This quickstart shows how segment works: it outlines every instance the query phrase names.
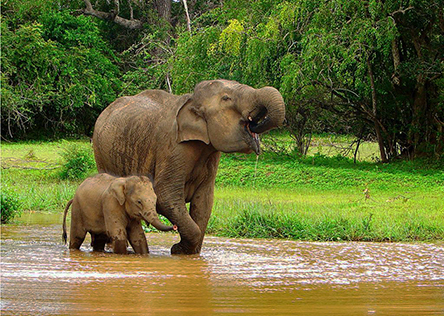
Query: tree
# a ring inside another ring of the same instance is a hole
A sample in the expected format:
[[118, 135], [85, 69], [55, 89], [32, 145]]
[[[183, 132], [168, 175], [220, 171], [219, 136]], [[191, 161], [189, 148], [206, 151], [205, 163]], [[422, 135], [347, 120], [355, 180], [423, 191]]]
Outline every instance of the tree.
[[[250, 1], [228, 0], [185, 0], [179, 1], [157, 0], [118, 0], [76, 1], [10, 0], [2, 3], [2, 101], [2, 128], [10, 127], [10, 133], [42, 124], [65, 127], [88, 130], [89, 123], [70, 119], [70, 110], [91, 111], [83, 117], [93, 116], [100, 107], [116, 95], [134, 94], [143, 89], [159, 88], [178, 93], [190, 92], [200, 80], [222, 78], [234, 80], [253, 86], [272, 85], [280, 90], [286, 102], [288, 127], [299, 152], [305, 153], [313, 132], [352, 133], [359, 139], [369, 136], [378, 142], [381, 162], [397, 157], [442, 156], [444, 151], [444, 36], [443, 0], [371, 0], [367, 1], [319, 0], [260, 0]], [[99, 18], [69, 17], [67, 10]], [[41, 18], [52, 15], [63, 23]], [[102, 83], [97, 69], [106, 74]], [[62, 19], [59, 11], [65, 12]]]
[[289, 123], [300, 151], [305, 147], [303, 137], [312, 130], [323, 131], [335, 130], [351, 132], [359, 138], [370, 132], [379, 144], [381, 161], [386, 161], [398, 156], [442, 155], [444, 109], [443, 96], [443, 5], [441, 0], [379, 1], [303, 0], [283, 1], [264, 0], [245, 3], [234, 0], [227, 0], [222, 8], [206, 13], [193, 21], [200, 30], [190, 35], [182, 33], [177, 42], [177, 51], [170, 64], [173, 71], [173, 90], [187, 91], [199, 80], [220, 77], [236, 80], [252, 85], [273, 85], [281, 90], [288, 106]]
[[100, 36], [98, 27], [86, 17], [75, 17], [65, 12], [54, 12], [50, 11], [39, 15], [39, 22], [30, 22], [19, 25], [17, 29], [12, 29], [7, 23], [7, 19], [2, 20], [2, 72], [1, 76], [2, 86], [2, 137], [15, 138], [38, 132], [42, 134], [45, 129], [47, 133], [90, 134], [96, 118], [103, 108], [115, 99], [120, 88], [119, 70], [113, 63], [114, 56]]
[[[331, 1], [316, 4], [315, 10], [306, 13], [311, 18], [299, 41], [300, 49], [297, 54], [291, 53], [295, 58], [295, 62], [284, 65], [283, 82], [292, 82], [293, 86], [303, 87], [301, 98], [305, 100], [304, 93], [310, 85], [317, 88], [317, 103], [330, 109], [332, 113], [346, 113], [371, 128], [379, 144], [381, 161], [385, 161], [401, 155], [416, 156], [421, 155], [442, 154], [442, 135], [439, 130], [443, 115], [443, 103], [437, 97], [442, 89], [443, 59], [443, 40], [439, 17], [442, 12], [442, 4], [438, 1], [411, 1], [403, 6], [400, 1], [372, 1], [368, 3], [360, 1]], [[355, 134], [360, 134], [362, 124], [356, 124]], [[403, 27], [397, 20], [403, 21], [407, 27]], [[311, 93], [307, 98], [314, 98]], [[306, 4], [310, 1], [300, 1]]]

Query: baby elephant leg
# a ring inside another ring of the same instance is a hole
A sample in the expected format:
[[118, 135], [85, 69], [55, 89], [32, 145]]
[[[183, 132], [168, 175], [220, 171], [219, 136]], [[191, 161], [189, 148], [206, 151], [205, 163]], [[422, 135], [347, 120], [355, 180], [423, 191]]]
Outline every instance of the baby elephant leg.
[[113, 252], [117, 254], [127, 254], [127, 234], [126, 229], [123, 225], [116, 223], [112, 223], [111, 225], [107, 225], [107, 232], [112, 242]]
[[141, 224], [140, 221], [134, 220], [133, 220], [129, 223], [128, 230], [128, 238], [131, 245], [136, 254], [148, 254], [149, 252], [148, 246], [147, 244], [146, 237]]
[[107, 235], [105, 234], [95, 234], [91, 233], [91, 246], [93, 247], [93, 251], [96, 251], [103, 252], [105, 247], [105, 244], [109, 242], [109, 239]]
[[85, 229], [80, 223], [81, 223], [76, 213], [74, 211], [72, 214], [71, 225], [69, 243], [69, 248], [72, 249], [79, 249], [83, 242], [86, 236], [87, 231]]

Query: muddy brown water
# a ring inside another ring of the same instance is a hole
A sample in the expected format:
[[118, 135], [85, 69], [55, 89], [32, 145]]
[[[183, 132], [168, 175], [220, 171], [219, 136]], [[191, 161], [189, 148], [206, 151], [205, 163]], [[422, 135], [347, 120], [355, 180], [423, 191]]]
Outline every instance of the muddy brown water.
[[81, 251], [69, 251], [61, 242], [61, 216], [27, 215], [21, 218], [21, 225], [1, 227], [1, 315], [225, 315], [232, 314], [255, 315], [444, 315], [444, 243], [330, 243], [269, 240], [233, 239], [207, 236], [201, 254], [194, 256], [171, 256], [169, 250], [172, 244], [178, 241], [179, 235], [171, 233], [147, 233], [151, 253], [147, 256], [96, 253], [85, 243]]

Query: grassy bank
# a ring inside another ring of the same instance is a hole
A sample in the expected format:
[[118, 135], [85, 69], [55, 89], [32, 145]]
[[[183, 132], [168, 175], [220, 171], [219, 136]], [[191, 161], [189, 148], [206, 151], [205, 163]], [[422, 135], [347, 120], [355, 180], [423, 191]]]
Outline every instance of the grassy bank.
[[[60, 212], [65, 206], [67, 201], [71, 199], [77, 187], [83, 180], [62, 180], [60, 176], [63, 162], [62, 156], [64, 152], [69, 146], [74, 145], [91, 151], [92, 156], [92, 150], [88, 140], [79, 141], [67, 141], [63, 140], [54, 142], [30, 142], [8, 143], [3, 142], [1, 145], [2, 167], [1, 183], [2, 187], [6, 187], [10, 192], [12, 189], [20, 203], [20, 210], [29, 211]], [[96, 170], [90, 170], [91, 174]]]
[[225, 156], [221, 163], [218, 175], [215, 205], [209, 228], [211, 233], [227, 236], [252, 237], [274, 237], [304, 240], [402, 241], [444, 239], [444, 172], [441, 165], [424, 162], [399, 162], [385, 165], [366, 162], [354, 164], [351, 160], [340, 157], [327, 157], [319, 154], [305, 158], [291, 159], [287, 156], [265, 154], [256, 162], [255, 157], [233, 155]]
[[[314, 155], [302, 158], [266, 153], [257, 160], [254, 155], [223, 155], [216, 182], [215, 203], [208, 230], [211, 234], [235, 237], [266, 237], [311, 240], [401, 241], [422, 240], [444, 240], [444, 172], [442, 166], [424, 161], [390, 163], [384, 165], [366, 161], [355, 164], [350, 159], [337, 156], [328, 156], [317, 150]], [[21, 209], [37, 211], [62, 212], [65, 204], [72, 196], [81, 180], [60, 180], [61, 151], [72, 142], [58, 142], [2, 144], [2, 186], [7, 186], [15, 191], [21, 203]], [[76, 146], [91, 147], [88, 141], [76, 141]]]

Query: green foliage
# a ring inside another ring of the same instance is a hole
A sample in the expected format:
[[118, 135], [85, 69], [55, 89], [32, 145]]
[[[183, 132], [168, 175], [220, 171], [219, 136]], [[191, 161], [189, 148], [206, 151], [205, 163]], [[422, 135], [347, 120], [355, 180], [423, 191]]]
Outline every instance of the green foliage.
[[243, 36], [244, 28], [238, 20], [235, 19], [228, 21], [229, 25], [222, 31], [220, 35], [219, 42], [220, 49], [230, 55], [237, 56], [239, 55]]
[[[256, 87], [270, 85], [280, 89], [287, 106], [287, 124], [300, 154], [306, 154], [312, 133], [331, 132], [352, 135], [360, 139], [379, 139], [380, 152], [389, 158], [431, 156], [439, 158], [444, 153], [444, 82], [443, 78], [444, 64], [442, 26], [443, 2], [438, 0], [345, 1], [341, 0], [325, 1], [316, 0], [198, 1], [190, 2], [191, 32], [185, 29], [184, 6], [179, 2], [172, 2], [172, 24], [162, 20], [148, 2], [120, 1], [120, 17], [142, 19], [145, 25], [139, 30], [129, 30], [111, 21], [78, 14], [84, 6], [83, 1], [2, 0], [2, 66], [1, 81], [2, 103], [2, 136], [7, 137], [30, 137], [50, 128], [52, 134], [90, 134], [95, 120], [101, 110], [118, 96], [132, 94], [151, 88], [170, 90], [177, 94], [191, 92], [197, 83], [203, 80], [221, 78], [234, 80]], [[102, 0], [94, 3], [94, 9], [109, 13], [115, 3]]]
[[18, 194], [12, 189], [8, 186], [2, 183], [1, 188], [1, 199], [0, 203], [1, 217], [1, 224], [12, 222], [13, 218], [20, 215], [21, 211], [21, 203], [19, 199]]
[[[203, 79], [222, 78], [235, 80], [254, 86], [272, 85], [281, 90], [287, 105], [287, 119], [300, 153], [306, 153], [306, 136], [314, 132], [330, 132], [351, 133], [360, 138], [370, 135], [379, 137], [382, 150], [391, 158], [401, 155], [442, 155], [444, 148], [443, 127], [444, 107], [440, 97], [442, 93], [443, 51], [444, 39], [439, 28], [440, 15], [443, 9], [441, 1], [419, 1], [404, 3], [397, 1], [384, 2], [296, 0], [292, 1], [277, 1], [265, 0], [243, 3], [233, 0], [225, 2], [222, 8], [206, 13], [196, 20], [195, 33], [191, 35], [187, 32], [179, 34], [175, 56], [170, 62], [173, 73], [173, 90], [180, 92], [189, 92], [194, 85]], [[206, 37], [210, 29], [213, 38]], [[210, 24], [209, 17], [218, 22]], [[382, 131], [378, 135], [375, 126]], [[425, 85], [428, 92], [421, 90]]]
[[131, 68], [122, 75], [122, 89], [119, 95], [133, 95], [147, 89], [161, 89], [168, 90], [169, 88], [166, 78], [169, 70], [166, 61], [172, 56], [168, 46], [164, 42], [162, 32], [158, 31], [154, 31], [153, 33], [145, 34], [142, 39], [134, 44], [123, 52], [121, 56], [123, 63], [129, 65]]
[[83, 179], [89, 174], [93, 172], [95, 167], [95, 163], [91, 147], [80, 146], [76, 144], [66, 146], [61, 154], [63, 161], [62, 168], [60, 172], [60, 179], [69, 179], [73, 180], [78, 179]]
[[2, 19], [2, 62], [3, 70], [1, 75], [2, 87], [2, 134], [6, 137], [18, 137], [38, 132], [44, 127], [55, 133], [91, 133], [95, 119], [102, 109], [115, 99], [119, 88], [118, 69], [111, 60], [115, 58], [102, 39], [95, 23], [89, 17], [75, 17], [64, 11], [49, 11], [41, 14], [37, 21], [24, 23], [13, 30], [6, 19]]
[[[187, 32], [182, 34], [177, 41], [177, 49], [170, 61], [172, 65], [171, 71], [173, 79], [174, 93], [187, 93], [192, 91], [197, 82], [204, 80], [218, 78], [218, 70], [207, 66], [210, 64], [216, 65], [221, 56], [218, 50], [218, 43], [220, 31], [217, 27], [207, 27], [197, 34], [192, 35]], [[220, 63], [216, 67], [226, 67]]]

